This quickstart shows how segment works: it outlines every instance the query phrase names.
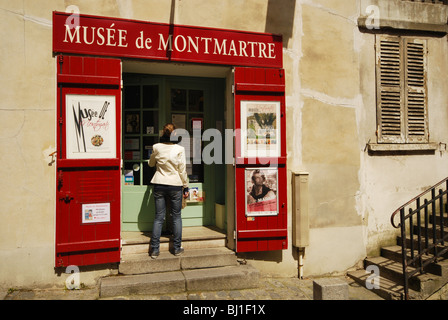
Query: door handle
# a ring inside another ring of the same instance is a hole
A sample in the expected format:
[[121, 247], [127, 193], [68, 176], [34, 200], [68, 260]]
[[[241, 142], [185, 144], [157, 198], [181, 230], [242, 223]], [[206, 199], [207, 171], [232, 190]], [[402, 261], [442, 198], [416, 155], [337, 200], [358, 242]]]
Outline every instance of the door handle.
[[70, 193], [66, 193], [65, 196], [60, 198], [60, 200], [65, 202], [66, 203], [71, 203], [69, 202], [75, 198], [71, 197]]

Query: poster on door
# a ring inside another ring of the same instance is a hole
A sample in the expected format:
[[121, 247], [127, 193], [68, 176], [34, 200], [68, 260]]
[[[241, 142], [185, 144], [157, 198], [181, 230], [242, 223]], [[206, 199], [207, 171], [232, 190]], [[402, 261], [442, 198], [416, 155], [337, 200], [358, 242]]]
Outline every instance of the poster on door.
[[272, 216], [278, 214], [278, 199], [277, 195], [278, 181], [278, 168], [245, 168], [246, 182], [246, 217], [257, 216]]
[[116, 158], [116, 105], [115, 96], [85, 95], [68, 94], [66, 97], [66, 110], [67, 159], [95, 159]]
[[280, 102], [276, 101], [241, 101], [241, 111], [242, 147], [242, 154], [246, 157], [279, 157], [280, 153]]
[[98, 203], [96, 204], [83, 204], [82, 207], [82, 223], [84, 224], [89, 223], [93, 223], [110, 222], [110, 203]]

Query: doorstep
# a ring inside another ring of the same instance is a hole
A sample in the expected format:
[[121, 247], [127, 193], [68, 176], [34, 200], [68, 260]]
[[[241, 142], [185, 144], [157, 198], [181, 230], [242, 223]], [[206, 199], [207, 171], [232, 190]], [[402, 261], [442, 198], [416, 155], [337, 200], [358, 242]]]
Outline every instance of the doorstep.
[[101, 279], [100, 288], [100, 298], [135, 295], [167, 294], [172, 293], [200, 291], [233, 290], [257, 288], [259, 284], [259, 271], [250, 265], [242, 265], [240, 266], [229, 266], [213, 268], [176, 271], [134, 275], [120, 276], [112, 276]]
[[[186, 227], [182, 229], [182, 246], [186, 250], [206, 248], [225, 247], [226, 245], [226, 235], [224, 231], [212, 226], [201, 226], [199, 227]], [[131, 232], [127, 231], [121, 233], [122, 241], [122, 253], [123, 257], [128, 254], [145, 253], [149, 253], [149, 246], [151, 234], [150, 232]], [[172, 243], [169, 236], [162, 235], [160, 239], [160, 248], [161, 252], [168, 251], [171, 249]]]

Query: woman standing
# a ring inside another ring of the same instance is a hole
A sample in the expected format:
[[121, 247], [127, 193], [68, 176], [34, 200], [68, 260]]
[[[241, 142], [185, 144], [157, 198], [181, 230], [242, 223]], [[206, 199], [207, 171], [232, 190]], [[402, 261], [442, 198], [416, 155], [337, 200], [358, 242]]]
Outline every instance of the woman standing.
[[163, 127], [163, 134], [159, 143], [155, 144], [148, 165], [152, 167], [156, 166], [156, 171], [151, 181], [154, 185], [153, 193], [155, 200], [155, 217], [151, 242], [151, 256], [154, 260], [158, 257], [160, 250], [160, 238], [165, 217], [167, 205], [166, 201], [170, 201], [171, 205], [173, 226], [173, 237], [174, 253], [176, 256], [182, 254], [184, 250], [181, 246], [182, 238], [182, 222], [181, 217], [182, 201], [182, 197], [188, 197], [188, 183], [186, 169], [186, 160], [184, 147], [178, 145], [178, 139], [173, 132], [175, 128], [174, 124], [168, 123]]

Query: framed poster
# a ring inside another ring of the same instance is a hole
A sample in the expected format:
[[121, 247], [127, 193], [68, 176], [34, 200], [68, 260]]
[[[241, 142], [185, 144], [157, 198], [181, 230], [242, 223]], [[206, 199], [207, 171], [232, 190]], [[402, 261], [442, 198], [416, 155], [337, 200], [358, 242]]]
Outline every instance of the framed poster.
[[178, 130], [179, 129], [186, 129], [186, 115], [184, 114], [172, 114], [172, 122]]
[[198, 129], [202, 130], [203, 128], [203, 119], [201, 118], [192, 118], [191, 121], [191, 126], [192, 130], [197, 129]]
[[125, 150], [139, 150], [140, 148], [140, 139], [138, 138], [127, 138], [129, 139], [125, 139]]
[[140, 114], [137, 112], [127, 112], [125, 115], [125, 122], [126, 120], [125, 129], [127, 134], [139, 134], [140, 132]]
[[116, 158], [116, 105], [115, 96], [86, 95], [66, 94], [66, 145], [67, 159], [95, 159]]
[[243, 157], [280, 157], [280, 147], [281, 143], [280, 138], [280, 101], [241, 101], [241, 146], [242, 148], [241, 153]]
[[245, 168], [246, 194], [246, 217], [257, 216], [273, 216], [278, 215], [278, 198], [277, 194], [278, 184], [278, 168]]

